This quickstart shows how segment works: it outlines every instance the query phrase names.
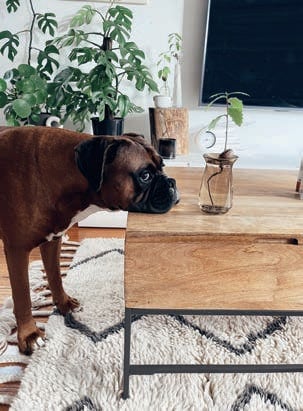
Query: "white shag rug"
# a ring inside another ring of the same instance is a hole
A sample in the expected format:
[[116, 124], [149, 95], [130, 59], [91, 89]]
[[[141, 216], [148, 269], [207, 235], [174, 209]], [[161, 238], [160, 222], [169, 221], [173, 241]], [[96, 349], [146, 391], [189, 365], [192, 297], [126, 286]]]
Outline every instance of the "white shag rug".
[[[124, 311], [123, 296], [123, 239], [86, 239], [79, 247], [65, 281], [67, 291], [80, 300], [83, 310], [64, 317], [57, 314], [51, 315], [46, 326], [47, 341], [45, 346], [33, 354], [25, 371], [18, 394], [11, 406], [11, 411], [78, 411], [82, 410], [99, 411], [123, 410], [132, 411], [182, 411], [186, 410], [201, 411], [246, 411], [279, 410], [296, 411], [303, 410], [303, 377], [301, 373], [280, 374], [160, 374], [149, 376], [130, 376], [130, 398], [126, 400], [121, 399], [121, 392], [123, 376]], [[187, 316], [158, 316], [135, 317], [132, 327], [131, 363], [181, 363], [186, 364], [209, 363], [252, 363], [303, 362], [303, 317]]]

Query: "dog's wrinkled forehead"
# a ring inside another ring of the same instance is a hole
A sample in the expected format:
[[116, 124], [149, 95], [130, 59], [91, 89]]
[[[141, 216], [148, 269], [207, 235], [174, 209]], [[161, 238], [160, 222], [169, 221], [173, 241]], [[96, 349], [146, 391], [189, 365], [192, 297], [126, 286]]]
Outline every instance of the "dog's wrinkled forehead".
[[123, 134], [122, 137], [126, 138], [126, 139], [131, 141], [136, 145], [144, 149], [152, 162], [153, 162], [155, 166], [158, 170], [162, 170], [163, 165], [163, 160], [162, 158], [154, 148], [148, 143], [146, 141], [143, 136], [138, 134], [133, 133], [129, 133], [127, 134]]

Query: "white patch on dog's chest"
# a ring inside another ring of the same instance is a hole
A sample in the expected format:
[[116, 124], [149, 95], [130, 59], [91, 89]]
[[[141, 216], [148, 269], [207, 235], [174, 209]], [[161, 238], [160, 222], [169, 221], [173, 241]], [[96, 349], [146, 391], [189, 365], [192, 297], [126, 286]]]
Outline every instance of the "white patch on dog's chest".
[[73, 226], [76, 223], [84, 219], [90, 215], [96, 212], [101, 210], [101, 208], [95, 205], [90, 205], [90, 206], [83, 210], [78, 212], [78, 213], [72, 218], [70, 223], [66, 229], [60, 232], [56, 233], [51, 233], [45, 237], [47, 241], [51, 241], [55, 238], [57, 238], [63, 236], [69, 228]]

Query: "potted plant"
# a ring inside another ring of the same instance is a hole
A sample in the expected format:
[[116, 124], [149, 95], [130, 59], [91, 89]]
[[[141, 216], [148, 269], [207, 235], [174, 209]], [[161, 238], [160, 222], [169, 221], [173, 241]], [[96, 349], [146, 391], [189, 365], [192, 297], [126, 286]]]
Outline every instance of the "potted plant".
[[225, 112], [212, 120], [207, 128], [211, 130], [215, 128], [220, 119], [225, 119], [225, 139], [223, 152], [219, 153], [208, 153], [203, 155], [206, 163], [202, 179], [199, 195], [199, 205], [202, 211], [213, 214], [222, 214], [227, 212], [232, 206], [232, 169], [233, 165], [238, 158], [231, 149], [228, 148], [228, 143], [229, 121], [233, 121], [237, 126], [241, 126], [243, 122], [243, 101], [235, 96], [240, 95], [248, 96], [248, 94], [241, 92], [226, 92], [216, 94], [211, 96], [211, 101], [208, 105], [208, 107], [223, 99], [225, 105]]
[[[8, 30], [0, 31], [0, 41], [2, 45], [0, 49], [0, 53], [7, 56], [8, 59], [14, 62], [18, 55], [18, 48], [20, 44], [20, 36], [26, 35], [29, 37], [27, 50], [27, 62], [19, 65], [7, 71], [0, 80], [0, 108], [4, 108], [4, 112], [6, 119], [8, 125], [17, 126], [26, 123], [39, 124], [41, 121], [41, 112], [50, 110], [48, 103], [49, 92], [48, 91], [49, 81], [55, 68], [58, 68], [58, 62], [54, 55], [58, 55], [59, 52], [55, 45], [47, 45], [42, 49], [38, 49], [33, 43], [33, 38], [34, 30], [38, 30], [45, 34], [54, 37], [57, 24], [54, 13], [37, 13], [33, 6], [32, 0], [28, 0], [32, 14], [28, 29], [13, 33]], [[20, 5], [19, 0], [6, 0], [7, 13], [12, 13], [16, 12]]]
[[[123, 130], [122, 126], [124, 117], [131, 112], [143, 112], [142, 108], [138, 107], [123, 90], [124, 82], [133, 84], [138, 91], [143, 91], [146, 86], [151, 91], [157, 91], [157, 86], [144, 62], [145, 54], [135, 43], [129, 40], [132, 30], [133, 13], [129, 9], [120, 5], [114, 5], [112, 1], [105, 13], [88, 5], [82, 7], [71, 20], [68, 31], [51, 42], [60, 48], [72, 47], [69, 56], [70, 63], [75, 63], [77, 67], [71, 66], [64, 69], [56, 75], [52, 84], [53, 102], [63, 114], [63, 120], [70, 119], [76, 125], [78, 130], [83, 130], [86, 122], [92, 117], [94, 134], [121, 134]], [[99, 29], [94, 28], [97, 23]]]
[[168, 51], [160, 53], [158, 63], [157, 61], [158, 73], [158, 77], [161, 81], [163, 83], [160, 89], [160, 95], [154, 97], [155, 105], [158, 107], [168, 107], [172, 106], [172, 98], [170, 89], [168, 83], [168, 79], [171, 72], [171, 65], [173, 60], [175, 62], [174, 77], [174, 97], [173, 99], [174, 105], [180, 106], [181, 94], [181, 86], [180, 63], [182, 48], [182, 38], [180, 34], [176, 33], [170, 33], [168, 36]]

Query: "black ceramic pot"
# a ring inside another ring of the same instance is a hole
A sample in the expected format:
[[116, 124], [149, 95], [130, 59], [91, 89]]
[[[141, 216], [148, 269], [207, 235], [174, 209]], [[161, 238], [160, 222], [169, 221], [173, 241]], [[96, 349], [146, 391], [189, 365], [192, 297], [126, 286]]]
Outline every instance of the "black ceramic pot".
[[124, 130], [124, 118], [105, 119], [101, 121], [100, 122], [98, 117], [94, 117], [90, 119], [92, 120], [93, 133], [95, 135], [122, 135]]

